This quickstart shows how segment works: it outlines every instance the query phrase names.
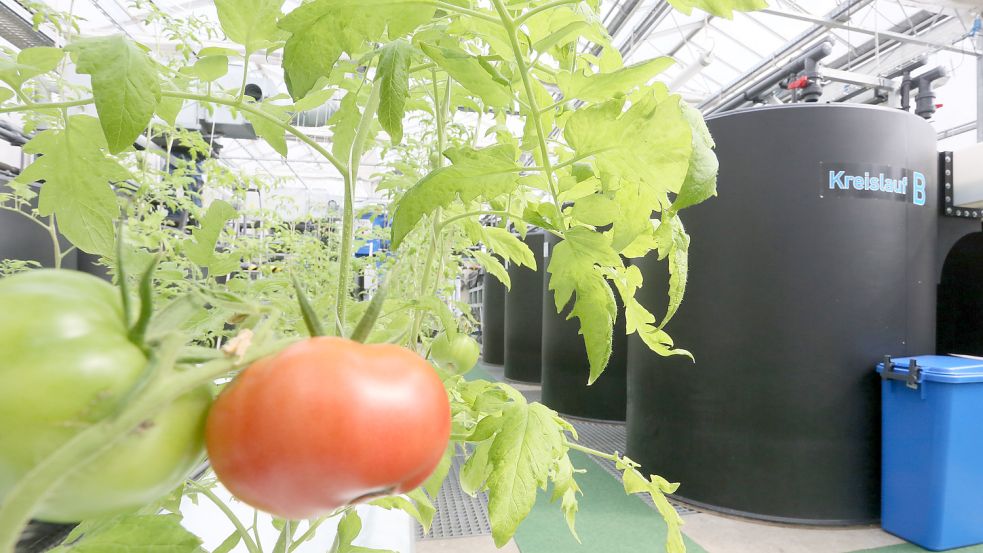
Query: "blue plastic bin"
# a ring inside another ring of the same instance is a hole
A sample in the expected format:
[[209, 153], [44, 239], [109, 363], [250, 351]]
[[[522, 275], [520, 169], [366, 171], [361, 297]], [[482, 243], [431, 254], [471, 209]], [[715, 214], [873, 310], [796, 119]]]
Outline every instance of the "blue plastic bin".
[[876, 368], [882, 377], [882, 526], [888, 532], [928, 549], [937, 551], [983, 543], [983, 400], [983, 361], [947, 356], [919, 356], [884, 361]]

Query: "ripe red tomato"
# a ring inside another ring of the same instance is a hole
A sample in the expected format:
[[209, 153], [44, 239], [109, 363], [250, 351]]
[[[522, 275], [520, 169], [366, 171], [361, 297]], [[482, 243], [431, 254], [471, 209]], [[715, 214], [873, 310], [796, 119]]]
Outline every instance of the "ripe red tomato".
[[447, 446], [451, 424], [449, 403], [444, 387], [432, 367], [421, 357], [406, 349], [390, 344], [366, 345], [342, 338], [316, 337], [294, 344], [275, 356], [258, 361], [242, 372], [220, 395], [209, 414], [206, 427], [206, 445], [215, 473], [233, 495], [253, 506], [286, 519], [305, 519], [322, 515], [344, 505], [380, 495], [408, 492], [423, 483], [439, 462]]

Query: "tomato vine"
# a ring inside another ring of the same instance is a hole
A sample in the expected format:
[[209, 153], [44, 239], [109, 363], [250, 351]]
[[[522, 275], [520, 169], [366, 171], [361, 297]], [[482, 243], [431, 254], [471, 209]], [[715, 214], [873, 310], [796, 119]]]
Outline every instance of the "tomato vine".
[[[421, 354], [432, 353], [452, 406], [451, 440], [444, 459], [425, 484], [407, 494], [373, 501], [379, 507], [404, 509], [427, 527], [433, 516], [432, 498], [446, 477], [452, 455], [466, 457], [460, 484], [468, 493], [487, 490], [494, 540], [504, 546], [533, 507], [538, 488], [551, 487], [573, 533], [580, 491], [568, 452], [573, 449], [616, 462], [627, 493], [649, 493], [669, 528], [668, 551], [682, 552], [681, 521], [665, 497], [677, 488], [658, 476], [645, 477], [631, 459], [582, 446], [571, 424], [504, 384], [464, 378], [477, 347], [467, 333], [476, 324], [452, 297], [455, 278], [465, 266], [480, 266], [510, 286], [502, 261], [533, 267], [535, 258], [520, 238], [533, 226], [559, 237], [547, 269], [558, 312], [572, 303], [571, 316], [579, 319], [590, 362], [589, 382], [601, 377], [609, 359], [618, 294], [626, 311], [627, 329], [661, 355], [687, 355], [664, 330], [685, 295], [689, 239], [678, 213], [716, 194], [716, 160], [702, 116], [656, 79], [673, 61], [663, 57], [626, 66], [599, 18], [599, 0], [313, 0], [283, 14], [283, 0], [214, 0], [222, 33], [236, 48], [203, 47], [199, 35], [215, 32], [198, 20], [178, 20], [152, 8], [151, 19], [180, 37], [177, 57], [159, 56], [123, 36], [77, 37], [74, 16], [38, 10], [39, 21], [63, 29], [67, 44], [6, 53], [0, 63], [0, 113], [22, 118], [34, 135], [24, 151], [38, 156], [0, 197], [0, 209], [32, 219], [51, 236], [56, 267], [64, 257], [59, 232], [81, 251], [100, 256], [122, 289], [125, 327], [150, 358], [145, 377], [120, 399], [114, 413], [83, 429], [0, 496], [0, 552], [11, 552], [21, 529], [59, 483], [187, 391], [234, 375], [253, 361], [280, 351], [301, 334], [347, 336], [365, 343], [401, 343]], [[239, 116], [274, 150], [286, 157], [291, 147], [309, 148], [337, 173], [343, 200], [333, 222], [303, 221], [305, 232], [274, 208], [249, 209], [248, 194], [275, 196], [278, 183], [228, 170], [213, 159], [214, 142], [180, 124], [181, 110], [190, 103]], [[87, 524], [62, 547], [105, 538], [122, 525], [152, 525], [177, 543], [197, 548], [196, 538], [180, 531], [172, 510], [157, 518], [144, 513]], [[648, 255], [666, 259], [670, 276], [667, 313], [657, 317], [634, 299], [643, 275], [624, 260]], [[371, 177], [384, 202], [368, 208], [363, 215], [388, 214], [392, 231], [357, 230], [356, 191], [366, 152], [379, 152], [384, 174]], [[251, 56], [281, 52], [287, 93], [256, 100], [247, 94]], [[262, 550], [255, 523], [247, 529], [204, 483], [191, 483], [176, 496], [201, 493], [226, 513], [235, 531], [217, 551], [243, 544], [252, 553]], [[762, 7], [762, 0], [671, 0], [683, 12], [698, 8], [719, 16]], [[330, 146], [308, 135], [294, 119], [332, 105]], [[362, 525], [356, 512], [347, 506], [329, 514], [341, 518], [334, 551], [357, 551], [352, 542]], [[313, 536], [324, 517], [313, 520], [299, 537], [297, 523], [282, 521], [277, 551], [293, 551]], [[356, 247], [375, 239], [389, 239], [389, 250], [356, 260]], [[208, 205], [187, 181], [205, 175], [216, 196]], [[69, 61], [89, 79], [89, 87], [70, 85], [62, 76]], [[378, 281], [369, 298], [354, 295], [355, 275]], [[229, 75], [230, 61], [242, 62], [242, 75]], [[160, 156], [164, 170], [153, 170], [153, 156]], [[44, 180], [37, 194], [28, 186]]]

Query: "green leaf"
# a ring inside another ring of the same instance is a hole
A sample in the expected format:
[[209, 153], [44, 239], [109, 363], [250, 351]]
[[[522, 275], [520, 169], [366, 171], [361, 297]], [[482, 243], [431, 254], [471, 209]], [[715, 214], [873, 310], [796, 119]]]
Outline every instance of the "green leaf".
[[684, 522], [676, 510], [669, 502], [665, 495], [673, 493], [678, 489], [679, 484], [671, 484], [661, 477], [652, 474], [647, 480], [636, 470], [637, 464], [626, 458], [618, 459], [616, 467], [623, 472], [623, 485], [627, 494], [642, 493], [648, 493], [660, 514], [666, 522], [668, 531], [666, 546], [667, 553], [686, 553], [681, 529]]
[[[485, 488], [485, 483], [491, 473], [493, 467], [489, 459], [489, 455], [493, 443], [493, 439], [487, 439], [476, 446], [472, 454], [465, 463], [460, 473], [459, 479], [462, 490], [473, 497], [477, 492]], [[493, 418], [500, 421], [499, 417]]]
[[576, 514], [579, 509], [577, 494], [583, 494], [574, 478], [574, 468], [568, 456], [564, 455], [557, 462], [557, 466], [553, 479], [553, 489], [551, 501], [561, 500], [561, 508], [570, 531], [577, 541], [580, 542], [575, 525]]
[[517, 236], [506, 230], [498, 227], [483, 227], [481, 231], [485, 245], [495, 253], [510, 262], [536, 271], [537, 267], [534, 254], [527, 244], [520, 240]]
[[115, 161], [105, 156], [106, 141], [97, 119], [89, 116], [75, 115], [70, 118], [64, 130], [52, 129], [41, 131], [23, 148], [27, 154], [42, 154], [17, 177], [17, 181], [25, 184], [45, 180], [40, 192], [39, 213], [45, 216], [55, 215], [60, 231], [79, 249], [91, 253], [110, 256], [114, 252], [115, 234], [114, 222], [119, 213], [116, 195], [109, 183], [131, 178], [129, 172]]
[[562, 444], [562, 432], [554, 419], [555, 413], [540, 403], [527, 404], [517, 392], [512, 401], [503, 411], [501, 429], [496, 435], [488, 452], [491, 469], [487, 482], [489, 493], [488, 509], [494, 541], [498, 547], [504, 546], [513, 536], [520, 522], [528, 515], [536, 501], [537, 488], [545, 487], [555, 460], [565, 453]]
[[337, 158], [348, 161], [361, 119], [361, 113], [357, 102], [358, 94], [357, 89], [347, 93], [340, 103], [338, 111], [328, 120], [332, 131], [332, 152]]
[[397, 204], [394, 214], [392, 248], [397, 249], [405, 237], [423, 217], [441, 207], [446, 207], [458, 199], [466, 203], [479, 199], [487, 201], [512, 191], [518, 186], [518, 177], [521, 167], [517, 165], [515, 148], [510, 145], [498, 145], [482, 149], [458, 148], [448, 150], [445, 155], [452, 161], [452, 165], [435, 170], [425, 177], [410, 189]]
[[548, 269], [550, 274], [549, 289], [553, 291], [557, 313], [561, 312], [576, 292], [575, 304], [567, 318], [579, 318], [590, 365], [589, 383], [593, 383], [606, 367], [611, 354], [614, 323], [617, 315], [617, 306], [611, 289], [597, 265], [604, 267], [623, 267], [621, 259], [611, 246], [611, 239], [608, 235], [592, 231], [584, 227], [574, 227], [565, 233], [563, 241], [554, 246]]
[[409, 72], [413, 49], [411, 45], [405, 40], [396, 40], [382, 49], [377, 70], [377, 77], [382, 79], [378, 116], [380, 124], [390, 136], [393, 144], [398, 144], [402, 141], [403, 133], [403, 121], [406, 103], [409, 93]]
[[0, 88], [0, 103], [6, 102], [15, 96], [15, 93], [11, 90], [7, 88]]
[[676, 9], [688, 15], [692, 13], [693, 8], [697, 8], [713, 15], [729, 19], [733, 19], [733, 11], [740, 11], [749, 12], [767, 8], [768, 4], [766, 0], [670, 0], [670, 4]]
[[277, 22], [281, 15], [281, 7], [284, 0], [215, 0], [215, 6], [221, 26], [228, 39], [244, 46], [247, 52], [255, 52], [269, 47], [281, 38], [281, 32], [277, 26]]
[[288, 90], [295, 100], [303, 97], [310, 92], [319, 78], [330, 76], [335, 64], [344, 52], [355, 58], [365, 50], [368, 42], [379, 42], [385, 35], [391, 40], [403, 37], [433, 18], [436, 8], [432, 5], [416, 1], [404, 0], [316, 0], [302, 5], [281, 19], [278, 26], [291, 34], [285, 46], [283, 63]]
[[201, 553], [201, 540], [181, 525], [181, 515], [172, 514], [164, 515], [131, 515], [118, 517], [107, 523], [96, 527], [82, 535], [80, 540], [59, 546], [52, 553]]
[[583, 71], [579, 71], [572, 73], [564, 71], [558, 74], [558, 84], [566, 99], [579, 99], [594, 102], [604, 102], [618, 96], [625, 95], [631, 91], [650, 82], [656, 76], [672, 66], [675, 62], [671, 57], [663, 56], [638, 63], [610, 73], [598, 73], [590, 75]]
[[[288, 148], [285, 129], [269, 119], [247, 111], [242, 111], [242, 113], [252, 126], [256, 134], [265, 141], [278, 153], [285, 158], [288, 154]], [[284, 123], [289, 123], [291, 116], [284, 107], [266, 102], [251, 104], [266, 114]]]
[[688, 277], [688, 249], [690, 241], [678, 216], [672, 218], [668, 224], [663, 224], [670, 226], [672, 233], [672, 241], [673, 245], [668, 254], [670, 275], [669, 288], [669, 301], [666, 315], [659, 327], [661, 330], [673, 318], [681, 304], [685, 293]]
[[452, 460], [455, 454], [455, 445], [451, 442], [447, 448], [437, 467], [424, 483], [422, 487], [426, 493], [432, 497], [436, 497], [440, 490], [446, 478], [451, 466]]
[[216, 55], [212, 56], [200, 57], [193, 66], [182, 69], [182, 72], [189, 74], [203, 82], [211, 82], [219, 79], [227, 74], [229, 70], [229, 64], [227, 56]]
[[131, 147], [136, 139], [146, 128], [154, 114], [161, 97], [158, 69], [143, 47], [118, 34], [114, 36], [80, 39], [65, 49], [77, 56], [77, 72], [91, 76], [92, 89], [97, 112], [111, 153], [117, 154]]
[[373, 552], [382, 553], [396, 553], [389, 550], [382, 550], [354, 545], [352, 542], [357, 538], [361, 531], [362, 527], [361, 519], [355, 510], [349, 510], [340, 521], [334, 543], [329, 553], [369, 553]]
[[64, 52], [61, 48], [47, 47], [32, 47], [20, 51], [15, 60], [7, 59], [0, 59], [0, 80], [8, 84], [15, 90], [20, 90], [24, 82], [36, 76], [55, 70], [64, 56]]
[[420, 44], [421, 48], [428, 57], [444, 70], [455, 80], [471, 92], [480, 97], [486, 105], [507, 107], [512, 105], [514, 98], [511, 89], [499, 81], [483, 66], [476, 57], [459, 48], [453, 48], [428, 44]]
[[487, 272], [497, 278], [509, 290], [511, 286], [511, 282], [507, 271], [503, 265], [493, 256], [485, 252], [476, 250], [469, 253], [485, 268]]
[[680, 190], [672, 205], [672, 210], [677, 211], [698, 204], [716, 195], [717, 191], [716, 187], [719, 164], [713, 149], [715, 145], [701, 113], [695, 108], [686, 103], [682, 103], [683, 112], [692, 128], [692, 140], [693, 152], [686, 177]]
[[211, 276], [220, 276], [228, 273], [238, 267], [238, 257], [233, 253], [218, 255], [215, 250], [218, 239], [227, 222], [237, 216], [237, 212], [234, 207], [222, 200], [214, 200], [201, 220], [199, 228], [193, 229], [191, 239], [185, 245], [185, 253], [189, 260], [200, 266], [208, 268]]
[[664, 97], [665, 86], [658, 84], [637, 97], [629, 109], [624, 110], [625, 99], [617, 99], [577, 110], [566, 123], [564, 135], [579, 156], [593, 155], [599, 173], [614, 176], [629, 176], [645, 185], [656, 196], [658, 204], [668, 204], [668, 192], [678, 193], [688, 171], [692, 147], [692, 139], [690, 126], [679, 104], [679, 96]]
[[404, 511], [420, 523], [426, 533], [429, 531], [436, 510], [430, 499], [421, 486], [402, 496], [391, 496], [378, 499], [371, 501], [370, 505], [380, 507], [388, 510], [397, 509]]
[[211, 553], [231, 553], [235, 547], [241, 542], [241, 536], [237, 530], [233, 530], [231, 534], [215, 549]]

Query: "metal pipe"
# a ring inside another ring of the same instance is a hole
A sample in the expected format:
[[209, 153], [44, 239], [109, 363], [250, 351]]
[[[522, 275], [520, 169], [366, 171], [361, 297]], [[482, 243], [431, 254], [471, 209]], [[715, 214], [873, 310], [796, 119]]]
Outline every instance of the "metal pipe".
[[768, 75], [762, 79], [754, 86], [748, 89], [741, 95], [714, 109], [713, 112], [729, 111], [740, 107], [749, 101], [753, 101], [786, 77], [797, 74], [806, 69], [807, 63], [826, 57], [832, 52], [833, 47], [831, 38], [812, 47], [800, 57]]
[[[783, 48], [766, 59], [762, 60], [751, 69], [727, 85], [723, 90], [729, 90], [742, 91], [753, 83], [760, 80], [767, 70], [771, 66], [778, 60], [786, 58], [795, 52], [801, 49], [803, 44], [811, 42], [826, 33], [825, 26], [815, 25], [788, 42]], [[849, 0], [830, 11], [825, 17], [832, 20], [848, 20], [853, 11], [860, 9], [872, 3], [874, 0]], [[722, 96], [702, 102], [699, 107], [705, 114], [710, 114], [721, 110], [720, 106], [737, 97], [744, 97], [740, 91], [726, 97]]]

